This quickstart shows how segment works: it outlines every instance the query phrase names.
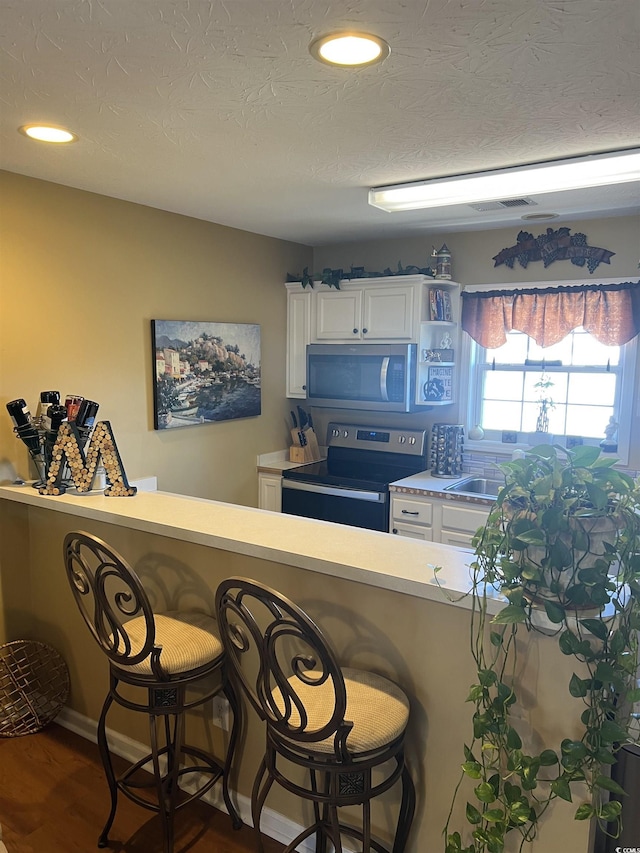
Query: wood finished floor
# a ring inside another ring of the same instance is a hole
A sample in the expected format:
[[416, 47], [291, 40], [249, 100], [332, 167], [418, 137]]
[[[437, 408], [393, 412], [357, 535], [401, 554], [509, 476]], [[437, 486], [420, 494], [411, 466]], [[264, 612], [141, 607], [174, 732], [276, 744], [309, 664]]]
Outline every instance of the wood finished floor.
[[[16, 738], [0, 738], [0, 823], [3, 829], [3, 840], [10, 853], [91, 853], [98, 850], [96, 841], [108, 813], [108, 792], [96, 745], [53, 723], [40, 733]], [[175, 853], [255, 853], [254, 831], [246, 827], [234, 832], [227, 815], [201, 802], [193, 802], [177, 815]], [[120, 795], [108, 850], [114, 853], [162, 853], [159, 819]], [[264, 839], [265, 853], [280, 853], [284, 847], [271, 839]]]

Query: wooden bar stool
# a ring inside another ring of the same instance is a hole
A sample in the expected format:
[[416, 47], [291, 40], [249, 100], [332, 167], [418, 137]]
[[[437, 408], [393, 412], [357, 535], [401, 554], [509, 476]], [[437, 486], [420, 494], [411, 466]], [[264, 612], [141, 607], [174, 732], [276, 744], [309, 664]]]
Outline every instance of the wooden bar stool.
[[[253, 707], [266, 724], [266, 751], [256, 775], [252, 795], [252, 814], [259, 852], [263, 850], [259, 827], [261, 811], [273, 782], [313, 804], [314, 822], [287, 845], [284, 853], [293, 852], [302, 841], [315, 835], [317, 852], [326, 853], [329, 841], [337, 853], [342, 853], [342, 838], [346, 836], [360, 841], [362, 852], [392, 853], [389, 849], [371, 837], [370, 801], [401, 781], [402, 797], [392, 852], [404, 852], [415, 811], [415, 789], [404, 759], [404, 738], [409, 715], [409, 701], [398, 685], [372, 672], [339, 667], [334, 651], [322, 632], [300, 608], [277, 592], [253, 580], [234, 577], [223, 582], [217, 589], [216, 606], [220, 633], [226, 650], [230, 667]], [[338, 810], [341, 806], [362, 806], [362, 826], [352, 826], [340, 821]], [[305, 768], [304, 782], [300, 781], [299, 767]]]
[[[97, 738], [111, 797], [111, 810], [98, 840], [98, 847], [108, 847], [108, 835], [115, 816], [119, 791], [141, 806], [159, 814], [162, 822], [164, 853], [174, 853], [174, 812], [206, 793], [221, 778], [224, 801], [236, 830], [243, 825], [229, 795], [228, 775], [237, 739], [239, 716], [237, 696], [226, 675], [226, 658], [214, 618], [198, 612], [153, 613], [148, 597], [137, 575], [121, 556], [97, 537], [81, 532], [71, 532], [64, 539], [64, 557], [68, 579], [81, 613], [94, 638], [109, 659], [110, 685], [98, 723]], [[106, 737], [106, 717], [113, 702], [131, 710], [148, 714], [151, 752], [116, 778]], [[210, 700], [222, 690], [234, 713], [226, 757], [222, 762], [209, 753], [184, 743], [185, 712]], [[197, 789], [178, 801], [180, 783], [188, 782], [190, 776]], [[121, 693], [120, 684], [142, 689], [139, 701]], [[204, 679], [217, 674], [216, 687], [201, 685]], [[152, 768], [152, 781], [140, 768], [150, 763]], [[193, 698], [187, 698], [187, 690], [195, 686], [199, 689]]]

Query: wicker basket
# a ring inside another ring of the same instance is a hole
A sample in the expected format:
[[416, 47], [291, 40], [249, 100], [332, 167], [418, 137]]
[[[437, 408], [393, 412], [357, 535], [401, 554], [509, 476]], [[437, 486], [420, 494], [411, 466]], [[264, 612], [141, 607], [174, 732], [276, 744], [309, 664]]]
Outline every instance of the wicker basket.
[[58, 652], [44, 643], [30, 640], [19, 640], [0, 645], [0, 737], [14, 737], [38, 732], [54, 719], [68, 698], [69, 692], [69, 674], [66, 664]]

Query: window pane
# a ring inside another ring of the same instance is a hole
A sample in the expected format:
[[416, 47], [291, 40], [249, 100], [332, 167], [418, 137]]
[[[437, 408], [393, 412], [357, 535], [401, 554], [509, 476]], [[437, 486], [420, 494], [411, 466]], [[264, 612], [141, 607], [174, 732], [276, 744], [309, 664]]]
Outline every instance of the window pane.
[[527, 346], [528, 340], [527, 336], [519, 332], [511, 332], [507, 334], [507, 341], [502, 347], [486, 350], [486, 361], [491, 364], [495, 357], [496, 364], [523, 364], [527, 355]]
[[543, 397], [548, 397], [556, 403], [566, 401], [567, 393], [567, 384], [568, 376], [564, 373], [554, 373], [545, 375], [553, 384], [546, 389], [534, 387], [541, 379], [541, 374], [528, 372], [526, 376], [524, 390], [524, 399], [528, 401], [537, 401]]
[[573, 363], [576, 365], [606, 365], [608, 360], [612, 366], [619, 364], [619, 347], [612, 347], [602, 344], [586, 332], [578, 333], [577, 331], [574, 335], [574, 350]]
[[529, 352], [528, 358], [538, 361], [547, 361], [560, 360], [563, 365], [571, 364], [572, 356], [572, 336], [569, 335], [560, 342], [552, 346], [544, 348], [538, 346], [533, 339], [530, 339]]
[[569, 382], [568, 402], [576, 404], [588, 404], [593, 403], [604, 406], [613, 406], [615, 398], [616, 375], [611, 373], [601, 374], [576, 373], [571, 376]]
[[567, 406], [560, 404], [556, 404], [554, 408], [549, 411], [549, 432], [556, 435], [562, 435], [566, 434], [566, 428]]
[[520, 422], [520, 414], [521, 404], [514, 402], [488, 401], [483, 403], [481, 417], [481, 421], [483, 428], [488, 429], [520, 431], [521, 427]]
[[523, 394], [523, 386], [524, 372], [514, 372], [492, 371], [490, 370], [485, 372], [485, 380], [484, 395], [485, 399], [500, 400], [508, 400], [521, 401]]
[[609, 407], [587, 406], [569, 406], [567, 414], [567, 434], [586, 437], [597, 438], [604, 438], [604, 431], [613, 413], [613, 409]]
[[522, 409], [523, 409], [522, 424], [522, 430], [525, 432], [533, 432], [536, 428], [536, 423], [539, 411], [539, 407], [534, 403], [524, 403]]

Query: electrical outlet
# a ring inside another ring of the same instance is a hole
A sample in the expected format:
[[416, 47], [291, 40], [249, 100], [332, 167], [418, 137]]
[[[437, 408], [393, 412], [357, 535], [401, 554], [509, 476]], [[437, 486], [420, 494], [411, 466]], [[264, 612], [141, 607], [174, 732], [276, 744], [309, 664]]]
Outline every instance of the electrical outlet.
[[221, 695], [213, 696], [212, 704], [213, 724], [225, 731], [229, 731], [230, 727], [230, 706], [228, 701], [225, 696]]

